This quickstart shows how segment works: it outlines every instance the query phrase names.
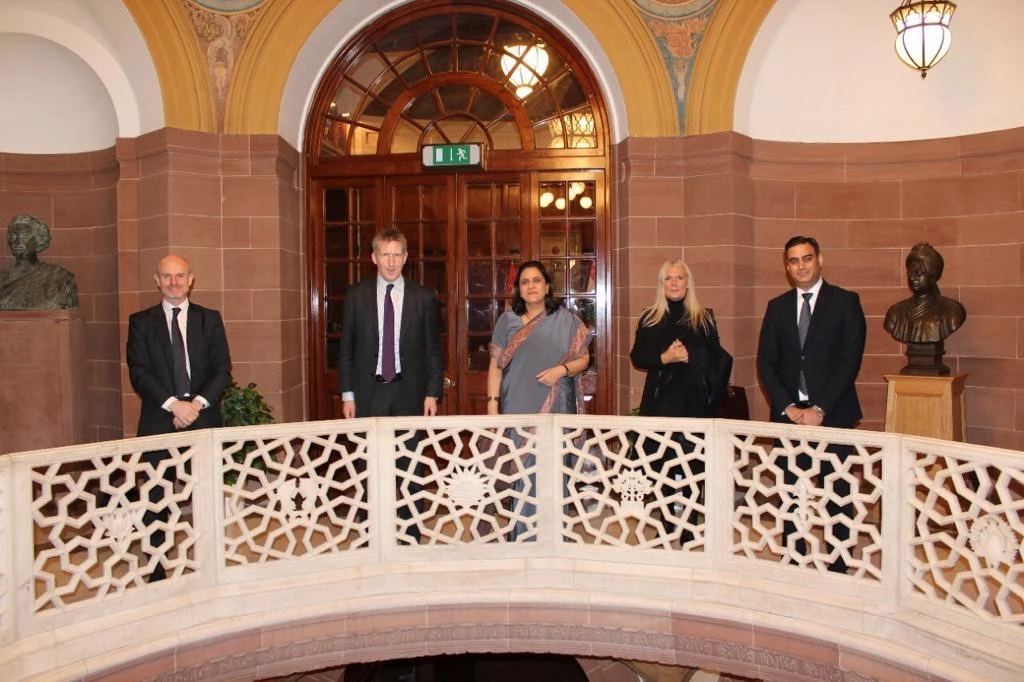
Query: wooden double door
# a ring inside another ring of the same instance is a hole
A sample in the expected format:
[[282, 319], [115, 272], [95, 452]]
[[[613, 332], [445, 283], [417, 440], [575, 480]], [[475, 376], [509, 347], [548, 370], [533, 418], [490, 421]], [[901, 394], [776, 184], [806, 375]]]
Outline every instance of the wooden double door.
[[313, 419], [339, 418], [338, 367], [345, 296], [349, 285], [377, 275], [371, 256], [373, 235], [382, 228], [396, 227], [407, 237], [409, 253], [404, 276], [437, 292], [445, 372], [442, 412], [446, 414], [485, 414], [489, 344], [495, 321], [507, 309], [518, 265], [525, 260], [540, 259], [552, 274], [555, 292], [591, 329], [591, 366], [582, 378], [587, 413], [608, 413], [611, 397], [607, 265], [600, 256], [607, 253], [604, 173], [593, 171], [549, 172], [525, 171], [496, 173], [455, 173], [312, 180], [310, 184], [311, 347], [310, 358], [310, 412]]

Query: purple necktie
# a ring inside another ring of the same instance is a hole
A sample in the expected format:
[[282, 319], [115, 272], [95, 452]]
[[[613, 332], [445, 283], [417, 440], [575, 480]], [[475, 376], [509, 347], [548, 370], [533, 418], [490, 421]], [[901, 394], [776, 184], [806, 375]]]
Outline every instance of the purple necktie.
[[381, 356], [381, 366], [382, 378], [386, 381], [392, 381], [396, 375], [395, 356], [395, 311], [392, 296], [392, 290], [395, 284], [387, 284], [384, 303]]
[[179, 398], [190, 394], [190, 379], [187, 372], [186, 351], [179, 324], [180, 307], [172, 307], [171, 332], [175, 394]]

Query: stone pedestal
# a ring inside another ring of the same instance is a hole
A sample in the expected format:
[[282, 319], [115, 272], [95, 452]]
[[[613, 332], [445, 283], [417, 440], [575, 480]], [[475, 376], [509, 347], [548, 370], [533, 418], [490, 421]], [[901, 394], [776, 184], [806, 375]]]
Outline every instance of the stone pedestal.
[[13, 311], [0, 310], [0, 413], [3, 417], [0, 429], [0, 453], [64, 446], [85, 442], [87, 427], [87, 379], [84, 319], [81, 310], [39, 310]]
[[966, 374], [947, 376], [918, 376], [901, 374], [883, 376], [888, 384], [885, 423], [885, 431], [962, 442], [966, 441], [964, 389]]

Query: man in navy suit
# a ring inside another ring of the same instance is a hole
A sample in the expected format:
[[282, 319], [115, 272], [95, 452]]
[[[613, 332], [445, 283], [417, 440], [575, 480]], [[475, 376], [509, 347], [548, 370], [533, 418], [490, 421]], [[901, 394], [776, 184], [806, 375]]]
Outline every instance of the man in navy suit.
[[[130, 315], [126, 356], [131, 384], [142, 400], [137, 436], [171, 433], [180, 430], [222, 426], [219, 405], [221, 395], [230, 381], [230, 357], [222, 318], [218, 312], [190, 302], [189, 294], [195, 278], [187, 261], [179, 256], [171, 255], [161, 259], [153, 277], [163, 297], [162, 303]], [[163, 502], [165, 485], [152, 486], [149, 495], [150, 507], [143, 519], [147, 526], [159, 522], [150, 535], [151, 548], [161, 558], [150, 575], [150, 582], [165, 578], [164, 558], [169, 548], [163, 547], [167, 536], [161, 527], [170, 516]], [[142, 457], [155, 471], [171, 455], [166, 451], [145, 452]], [[175, 467], [167, 466], [162, 474], [168, 489], [176, 479]]]
[[[374, 235], [372, 259], [377, 267], [377, 276], [349, 287], [345, 300], [339, 368], [339, 378], [343, 417], [432, 416], [437, 413], [439, 400], [442, 396], [443, 358], [440, 342], [438, 310], [435, 293], [401, 276], [408, 255], [406, 237], [393, 228]], [[420, 504], [412, 501], [422, 489], [418, 483], [410, 482], [405, 496], [400, 483], [396, 496], [399, 500], [398, 517], [404, 521], [405, 533], [410, 543], [417, 544], [420, 537], [418, 525], [411, 521]], [[410, 467], [409, 457], [397, 457], [396, 467], [400, 474], [420, 478], [422, 466]], [[422, 434], [413, 431], [404, 442], [405, 449], [414, 450]]]
[[[830, 284], [821, 277], [823, 260], [818, 243], [813, 237], [795, 236], [786, 243], [784, 253], [785, 271], [796, 287], [769, 301], [763, 318], [757, 353], [757, 365], [762, 385], [769, 399], [771, 421], [812, 426], [853, 428], [862, 416], [855, 385], [865, 347], [866, 323], [858, 294]], [[845, 477], [839, 477], [832, 484], [833, 496], [841, 499], [850, 496], [850, 483]], [[830, 517], [842, 514], [852, 518], [852, 506], [829, 501], [827, 507]], [[840, 544], [849, 538], [850, 528], [840, 521], [832, 529]], [[822, 461], [819, 485], [823, 485], [834, 469], [828, 461]], [[806, 471], [811, 467], [811, 458], [805, 454], [796, 457], [796, 469]], [[846, 565], [841, 551], [829, 570], [846, 573]], [[844, 460], [850, 453], [849, 446], [835, 446], [829, 450]], [[784, 531], [788, 543], [797, 530], [794, 523], [786, 520]], [[784, 462], [787, 484], [795, 484], [799, 478]], [[806, 541], [797, 538], [795, 545], [797, 553], [806, 553]]]
[[[408, 255], [406, 238], [397, 230], [387, 230], [374, 236], [372, 259], [377, 267], [377, 277], [359, 282], [348, 289], [344, 306], [339, 373], [343, 418], [378, 416], [434, 416], [442, 394], [443, 358], [440, 343], [438, 308], [435, 293], [401, 276]], [[384, 328], [389, 296], [394, 325], [389, 336]], [[393, 373], [385, 370], [386, 353], [394, 363]], [[384, 337], [393, 338], [393, 347], [384, 348]]]

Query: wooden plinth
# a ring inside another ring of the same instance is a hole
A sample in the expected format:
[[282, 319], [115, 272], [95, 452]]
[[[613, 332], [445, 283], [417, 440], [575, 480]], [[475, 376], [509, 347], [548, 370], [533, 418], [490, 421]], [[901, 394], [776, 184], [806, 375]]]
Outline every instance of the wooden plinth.
[[0, 453], [47, 448], [83, 443], [87, 432], [87, 372], [85, 362], [85, 325], [81, 310], [63, 310], [0, 311], [0, 412], [3, 416], [0, 425]]
[[966, 428], [964, 392], [966, 374], [945, 376], [883, 375], [888, 384], [885, 423], [885, 431], [964, 442]]

